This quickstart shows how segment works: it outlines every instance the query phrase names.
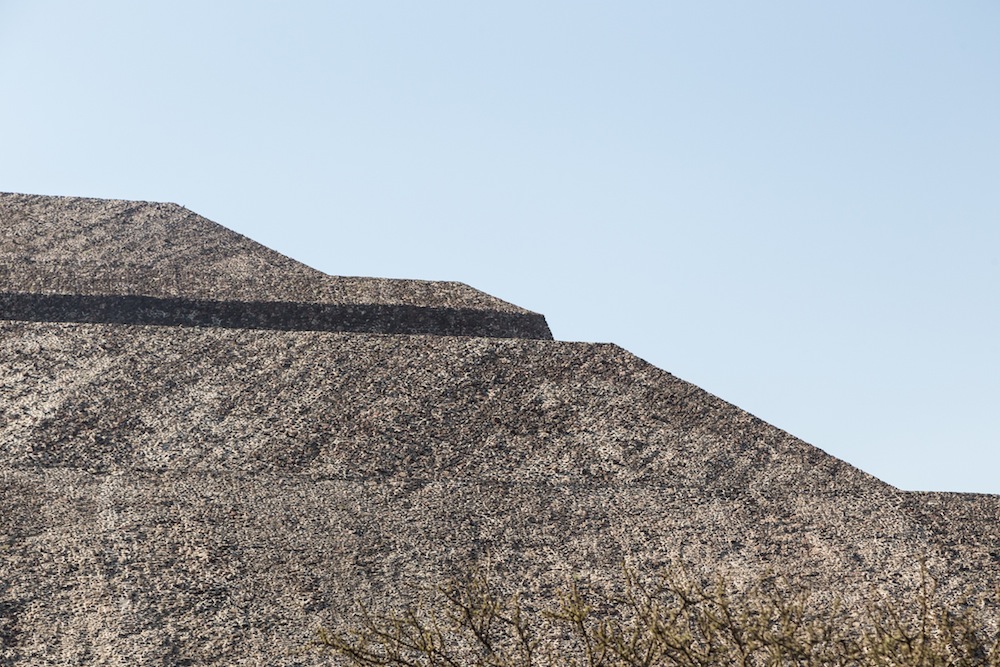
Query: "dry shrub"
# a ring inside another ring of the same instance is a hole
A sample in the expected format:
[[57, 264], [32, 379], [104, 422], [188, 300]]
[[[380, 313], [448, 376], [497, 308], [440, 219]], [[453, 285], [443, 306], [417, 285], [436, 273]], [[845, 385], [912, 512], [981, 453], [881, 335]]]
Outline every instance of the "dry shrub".
[[818, 609], [806, 591], [777, 578], [764, 579], [739, 594], [721, 578], [706, 585], [676, 571], [647, 582], [627, 571], [620, 592], [609, 594], [571, 581], [546, 608], [527, 608], [520, 595], [502, 596], [481, 571], [438, 588], [422, 605], [410, 606], [389, 614], [378, 614], [361, 607], [358, 626], [348, 630], [320, 630], [314, 645], [351, 665], [398, 667], [568, 667], [865, 666], [891, 667], [1000, 666], [1000, 638], [990, 627], [982, 604], [970, 599], [948, 606], [937, 598], [935, 584], [922, 566], [922, 583], [913, 600], [872, 602], [863, 609], [849, 609], [835, 602]]

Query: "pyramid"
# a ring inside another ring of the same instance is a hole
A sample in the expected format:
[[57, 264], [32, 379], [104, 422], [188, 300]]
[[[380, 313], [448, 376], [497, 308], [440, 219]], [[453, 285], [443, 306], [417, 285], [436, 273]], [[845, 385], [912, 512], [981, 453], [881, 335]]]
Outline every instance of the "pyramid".
[[673, 565], [745, 579], [775, 571], [826, 590], [898, 592], [914, 588], [923, 559], [947, 594], [997, 590], [1000, 574], [1000, 496], [901, 491], [613, 345], [553, 341], [543, 317], [459, 284], [326, 276], [172, 204], [0, 194], [0, 664], [325, 665], [324, 658], [301, 650], [317, 629], [352, 611], [356, 600], [392, 605], [413, 590], [483, 565], [545, 591], [572, 576], [598, 582], [611, 579], [624, 562], [646, 572]]

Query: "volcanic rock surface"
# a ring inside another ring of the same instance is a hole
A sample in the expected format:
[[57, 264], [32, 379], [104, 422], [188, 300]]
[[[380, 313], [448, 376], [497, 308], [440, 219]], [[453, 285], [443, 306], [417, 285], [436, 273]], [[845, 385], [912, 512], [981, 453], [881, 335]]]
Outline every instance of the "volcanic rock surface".
[[[330, 278], [173, 205], [5, 195], [0, 196], [0, 285], [8, 301], [0, 320], [0, 664], [313, 665], [326, 660], [304, 648], [317, 628], [351, 615], [356, 599], [385, 606], [476, 565], [500, 572], [509, 585], [545, 593], [572, 576], [599, 582], [612, 580], [624, 562], [647, 573], [670, 565], [747, 580], [776, 571], [825, 591], [892, 594], [915, 587], [923, 558], [948, 594], [994, 590], [1000, 580], [1000, 496], [904, 493], [615, 346], [551, 341], [543, 318], [460, 284]], [[302, 315], [301, 304], [365, 310], [366, 330]], [[191, 317], [191, 302], [214, 305], [233, 316], [218, 323]], [[291, 304], [284, 322], [244, 314], [277, 303]], [[69, 297], [105, 298], [105, 310]]]

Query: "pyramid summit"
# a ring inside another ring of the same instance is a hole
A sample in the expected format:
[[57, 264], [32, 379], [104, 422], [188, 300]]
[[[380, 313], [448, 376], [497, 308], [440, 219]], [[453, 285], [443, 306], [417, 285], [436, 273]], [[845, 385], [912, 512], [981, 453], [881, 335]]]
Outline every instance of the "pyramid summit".
[[458, 283], [329, 276], [282, 255], [175, 204], [7, 194], [0, 194], [0, 219], [4, 220], [0, 243], [0, 317], [66, 321], [348, 331], [552, 338], [543, 317]]
[[174, 205], [3, 194], [0, 198], [0, 592], [0, 664], [324, 664], [324, 658], [300, 651], [318, 627], [350, 614], [357, 599], [391, 605], [410, 590], [485, 564], [514, 580], [548, 591], [571, 575], [597, 582], [611, 579], [624, 561], [649, 572], [678, 562], [696, 573], [723, 571], [738, 580], [773, 571], [846, 596], [907, 591], [919, 583], [919, 560], [928, 563], [945, 595], [996, 590], [1000, 577], [1000, 496], [903, 492], [616, 346], [552, 341], [543, 317], [458, 284], [328, 277]]

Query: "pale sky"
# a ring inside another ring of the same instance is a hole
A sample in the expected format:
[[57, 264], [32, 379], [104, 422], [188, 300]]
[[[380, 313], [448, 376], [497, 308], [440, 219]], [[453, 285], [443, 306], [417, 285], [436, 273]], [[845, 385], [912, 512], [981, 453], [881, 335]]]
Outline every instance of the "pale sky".
[[0, 191], [176, 202], [329, 274], [457, 280], [546, 315], [556, 339], [613, 342], [902, 489], [1000, 492], [1000, 19], [1000, 3], [989, 1], [687, 2], [565, 1], [442, 2], [0, 0]]

